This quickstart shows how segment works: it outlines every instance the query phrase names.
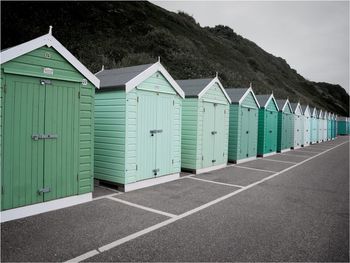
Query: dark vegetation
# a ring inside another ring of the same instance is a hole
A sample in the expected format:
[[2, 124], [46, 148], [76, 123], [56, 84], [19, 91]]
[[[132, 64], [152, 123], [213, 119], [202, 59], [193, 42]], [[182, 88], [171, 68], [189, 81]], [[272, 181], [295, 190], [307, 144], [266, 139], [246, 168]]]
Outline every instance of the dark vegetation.
[[290, 67], [284, 59], [269, 54], [252, 42], [235, 33], [232, 29], [226, 26], [218, 25], [213, 28], [200, 26], [192, 17], [183, 12], [177, 14], [167, 11], [148, 2], [1, 2], [1, 49], [18, 44], [47, 33], [49, 25], [53, 25], [53, 35], [93, 72], [100, 70], [102, 64], [109, 68], [156, 62], [158, 55], [174, 78], [197, 78], [215, 76], [215, 72], [219, 71], [219, 76], [226, 87], [247, 87], [251, 81], [254, 89], [257, 94], [273, 92], [276, 98], [288, 98], [293, 102], [299, 101], [343, 115], [349, 115], [349, 96], [341, 86], [324, 83], [318, 83], [307, 80]]

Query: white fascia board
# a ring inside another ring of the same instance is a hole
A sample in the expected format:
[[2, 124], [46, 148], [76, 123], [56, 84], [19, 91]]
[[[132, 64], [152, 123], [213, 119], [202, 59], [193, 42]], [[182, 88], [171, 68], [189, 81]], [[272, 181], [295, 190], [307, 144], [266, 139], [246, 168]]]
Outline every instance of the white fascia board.
[[279, 108], [277, 103], [273, 95], [272, 93], [264, 106], [264, 108], [266, 108], [268, 104], [269, 104], [272, 99], [277, 109], [278, 112], [279, 110]]
[[309, 110], [309, 105], [307, 105], [304, 112], [303, 111], [304, 116], [310, 117], [311, 115], [310, 108]]
[[158, 71], [162, 73], [162, 74], [176, 91], [180, 97], [184, 98], [185, 96], [184, 92], [176, 82], [171, 76], [166, 69], [162, 66], [160, 62], [157, 62], [130, 80], [125, 84], [126, 93], [130, 92], [132, 90], [138, 85]]
[[92, 73], [77, 59], [73, 55], [56, 39], [50, 34], [47, 34], [40, 37], [34, 39], [1, 52], [1, 64], [5, 63], [15, 58], [23, 55], [41, 47], [44, 46], [52, 47], [60, 54], [73, 66], [85, 77], [96, 87], [99, 88], [100, 84], [100, 80]]
[[249, 87], [247, 91], [245, 93], [241, 98], [239, 101], [239, 104], [241, 104], [249, 93], [251, 92], [256, 103], [259, 109], [260, 107], [260, 105], [256, 98], [256, 97], [251, 87]]
[[300, 103], [298, 102], [296, 106], [296, 107], [293, 112], [295, 113], [293, 114], [300, 115], [298, 116], [303, 115], [303, 113]]
[[223, 86], [218, 78], [219, 77], [215, 77], [198, 95], [199, 100], [210, 88], [214, 83], [217, 83], [224, 94], [229, 103], [231, 104], [231, 100], [227, 93], [226, 92]]

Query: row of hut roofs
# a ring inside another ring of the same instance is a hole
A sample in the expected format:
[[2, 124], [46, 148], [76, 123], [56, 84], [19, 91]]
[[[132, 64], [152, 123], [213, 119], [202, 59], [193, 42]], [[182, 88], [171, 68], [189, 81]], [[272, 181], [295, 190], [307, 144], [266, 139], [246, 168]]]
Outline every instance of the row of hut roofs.
[[174, 80], [159, 61], [151, 64], [115, 69], [103, 69], [94, 75], [51, 35], [51, 28], [48, 34], [1, 52], [1, 92], [0, 117], [2, 193], [1, 210], [2, 221], [8, 220], [92, 200], [93, 178], [118, 184], [125, 192], [179, 178], [181, 169], [199, 173], [205, 172], [225, 167], [228, 161], [237, 163], [272, 154], [333, 139], [339, 134], [348, 134], [348, 118], [339, 118], [334, 114], [299, 104], [290, 103], [288, 99], [275, 100], [273, 94], [256, 96], [251, 87], [242, 89], [224, 89], [218, 77], [204, 79]]

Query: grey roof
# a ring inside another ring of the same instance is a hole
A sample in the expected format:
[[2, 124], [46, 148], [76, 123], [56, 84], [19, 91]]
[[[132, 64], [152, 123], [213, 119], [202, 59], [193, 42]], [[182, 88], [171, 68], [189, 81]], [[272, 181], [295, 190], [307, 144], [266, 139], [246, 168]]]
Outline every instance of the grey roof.
[[232, 103], [238, 103], [239, 101], [242, 97], [247, 91], [250, 88], [225, 88], [226, 92], [230, 98]]
[[199, 93], [214, 79], [212, 78], [210, 79], [196, 79], [180, 80], [176, 80], [176, 81], [180, 87], [181, 87], [185, 94], [185, 97], [198, 97]]
[[276, 102], [280, 111], [282, 111], [283, 108], [287, 100], [288, 99], [282, 99], [284, 100], [280, 99], [279, 99], [277, 100], [276, 101]]
[[125, 87], [125, 84], [132, 79], [150, 67], [155, 64], [143, 64], [145, 65], [141, 65], [121, 68], [105, 70], [100, 71], [96, 75], [100, 80], [100, 87], [101, 89], [105, 88], [118, 87]]
[[271, 95], [271, 94], [267, 95], [256, 95], [256, 99], [257, 99], [261, 107], [265, 107], [266, 104]]
[[298, 103], [291, 103], [292, 110], [294, 113], [297, 107]]

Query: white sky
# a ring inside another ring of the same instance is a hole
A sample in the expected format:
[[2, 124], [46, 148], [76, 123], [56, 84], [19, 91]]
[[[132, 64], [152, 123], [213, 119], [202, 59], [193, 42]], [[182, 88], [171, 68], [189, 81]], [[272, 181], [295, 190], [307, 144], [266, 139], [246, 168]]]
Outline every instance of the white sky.
[[235, 1], [150, 1], [155, 4], [168, 10], [176, 12], [180, 10], [192, 15], [201, 26], [214, 26], [220, 24], [229, 26], [237, 33], [254, 42], [266, 51], [280, 57], [284, 58], [292, 68], [309, 80], [339, 84], [349, 92], [349, 1], [336, 2], [316, 1], [309, 2], [299, 1], [257, 1], [248, 1], [243, 2]]

